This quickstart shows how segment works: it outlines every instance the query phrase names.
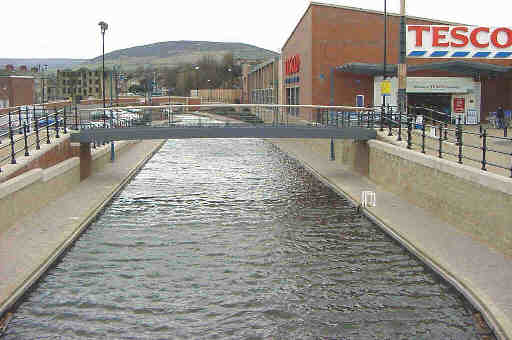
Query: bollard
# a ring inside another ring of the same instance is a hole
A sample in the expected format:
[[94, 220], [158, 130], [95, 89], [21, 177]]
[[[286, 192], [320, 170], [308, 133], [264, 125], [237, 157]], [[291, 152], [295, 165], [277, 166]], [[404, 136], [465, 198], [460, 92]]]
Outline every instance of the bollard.
[[21, 107], [18, 111], [19, 121], [19, 134], [22, 134], [23, 132], [23, 127], [21, 113]]
[[45, 112], [46, 118], [46, 124], [47, 140], [47, 144], [50, 144], [50, 140], [49, 123], [49, 117], [47, 109]]
[[426, 138], [425, 129], [425, 122], [423, 122], [422, 127], [422, 153], [426, 154], [425, 153], [425, 136]]
[[463, 164], [463, 154], [462, 156], [463, 148], [463, 141], [462, 130], [462, 126], [460, 122], [460, 116], [458, 117], [457, 130], [457, 134], [458, 134], [457, 138], [457, 142], [459, 149], [458, 158], [458, 162], [459, 164]]
[[402, 119], [402, 113], [400, 109], [399, 114], [399, 119], [398, 126], [399, 124], [398, 131], [398, 136], [397, 141], [402, 141], [401, 133]]
[[54, 116], [55, 118], [55, 126], [56, 138], [60, 138], [59, 133], [59, 124], [58, 115], [58, 111], [56, 111]]
[[487, 141], [487, 132], [485, 128], [482, 135], [483, 140], [482, 153], [483, 151], [482, 158], [482, 169], [480, 170], [487, 171], [486, 166], [486, 159]]
[[385, 107], [383, 103], [381, 107], [380, 122], [380, 131], [384, 131], [384, 119]]
[[27, 125], [25, 121], [23, 125], [24, 137], [24, 144], [25, 154], [24, 154], [26, 157], [29, 156], [28, 147], [27, 130]]
[[11, 164], [16, 164], [15, 156], [14, 139], [14, 132], [11, 125], [10, 127], [9, 125], [9, 132], [11, 148]]
[[78, 130], [78, 116], [77, 105], [75, 105], [75, 130]]
[[412, 147], [412, 118], [410, 115], [407, 119], [407, 139], [407, 149], [411, 149]]
[[64, 134], [67, 134], [67, 117], [66, 119], [67, 115], [66, 108], [64, 108]]
[[389, 109], [389, 105], [388, 107], [387, 117], [388, 121], [388, 136], [392, 136], [392, 113]]
[[39, 119], [37, 118], [35, 119], [34, 120], [34, 129], [36, 133], [36, 150], [40, 150], [40, 145], [39, 128]]
[[25, 118], [27, 126], [27, 133], [30, 132], [29, 117], [29, 112], [28, 105], [25, 109]]
[[443, 134], [443, 127], [441, 123], [439, 125], [439, 138], [438, 136], [439, 142], [439, 151], [438, 149], [439, 155], [438, 153], [439, 158], [442, 158], [442, 152]]
[[331, 137], [330, 144], [330, 160], [333, 161], [335, 160], [335, 156], [334, 143], [334, 137]]

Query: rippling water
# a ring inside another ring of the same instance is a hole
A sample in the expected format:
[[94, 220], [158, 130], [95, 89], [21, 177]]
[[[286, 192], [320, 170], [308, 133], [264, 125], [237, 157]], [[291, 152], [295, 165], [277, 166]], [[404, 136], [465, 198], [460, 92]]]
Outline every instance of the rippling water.
[[4, 339], [477, 339], [470, 313], [463, 300], [369, 221], [357, 214], [345, 199], [324, 186], [296, 163], [261, 140], [218, 140], [170, 140], [122, 192], [20, 306]]

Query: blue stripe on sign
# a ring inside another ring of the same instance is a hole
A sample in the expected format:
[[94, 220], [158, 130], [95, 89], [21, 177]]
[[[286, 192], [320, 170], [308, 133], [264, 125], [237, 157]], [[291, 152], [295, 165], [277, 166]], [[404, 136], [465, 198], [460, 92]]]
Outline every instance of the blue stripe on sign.
[[442, 57], [447, 55], [448, 53], [448, 51], [437, 51], [433, 52], [430, 56], [433, 57]]
[[451, 57], [465, 57], [469, 55], [471, 53], [468, 51], [461, 51], [453, 53]]
[[425, 55], [427, 51], [413, 51], [408, 55], [411, 57], [417, 57]]
[[499, 52], [493, 57], [496, 58], [506, 58], [512, 56], [512, 52]]
[[491, 53], [492, 52], [478, 52], [476, 53], [471, 57], [476, 58], [484, 58], [488, 57]]

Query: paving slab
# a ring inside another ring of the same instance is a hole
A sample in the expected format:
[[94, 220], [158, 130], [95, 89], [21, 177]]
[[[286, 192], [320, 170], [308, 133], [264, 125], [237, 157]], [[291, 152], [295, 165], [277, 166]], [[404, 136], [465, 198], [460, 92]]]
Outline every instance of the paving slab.
[[512, 339], [512, 259], [492, 249], [485, 244], [460, 231], [424, 210], [409, 203], [395, 195], [384, 190], [364, 177], [353, 173], [344, 165], [329, 160], [328, 155], [313, 153], [294, 141], [271, 139], [272, 143], [292, 157], [296, 159], [321, 180], [336, 191], [349, 198], [356, 205], [360, 204], [362, 191], [375, 191], [378, 206], [364, 209], [365, 214], [410, 251], [451, 283], [480, 311], [499, 339]]
[[112, 163], [108, 163], [99, 171], [94, 173], [66, 194], [49, 204], [38, 212], [21, 219], [6, 231], [0, 233], [0, 316], [10, 309], [13, 305], [48, 268], [59, 256], [85, 229], [101, 210], [111, 199], [151, 157], [160, 147], [165, 142], [161, 140], [151, 140], [137, 143], [124, 152]]

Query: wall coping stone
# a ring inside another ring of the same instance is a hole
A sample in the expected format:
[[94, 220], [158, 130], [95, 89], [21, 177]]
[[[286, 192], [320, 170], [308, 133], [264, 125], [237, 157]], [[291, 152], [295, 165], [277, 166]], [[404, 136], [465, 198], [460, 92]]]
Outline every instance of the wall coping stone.
[[43, 170], [39, 168], [33, 169], [29, 171], [0, 184], [0, 199], [2, 199], [9, 195], [22, 189], [27, 186], [32, 184], [42, 179], [43, 177]]
[[55, 139], [52, 135], [52, 144], [46, 144], [46, 141], [41, 138], [40, 143], [40, 150], [36, 150], [35, 148], [29, 150], [30, 156], [26, 157], [21, 153], [18, 154], [16, 160], [16, 164], [10, 164], [1, 165], [0, 167], [2, 171], [0, 174], [0, 178], [3, 177], [7, 177], [21, 169], [31, 162], [40, 158], [46, 153], [55, 148], [70, 138], [70, 134], [66, 134], [68, 135], [63, 135], [58, 139], [58, 143], [55, 143]]
[[43, 170], [43, 181], [48, 181], [62, 174], [63, 174], [72, 169], [79, 166], [80, 162], [80, 161], [79, 157], [73, 157], [48, 168]]
[[489, 172], [486, 172], [479, 169], [462, 164], [429, 155], [427, 155], [390, 144], [382, 141], [370, 140], [367, 144], [372, 148], [379, 149], [412, 162], [447, 173], [460, 178], [512, 196], [512, 179]]

